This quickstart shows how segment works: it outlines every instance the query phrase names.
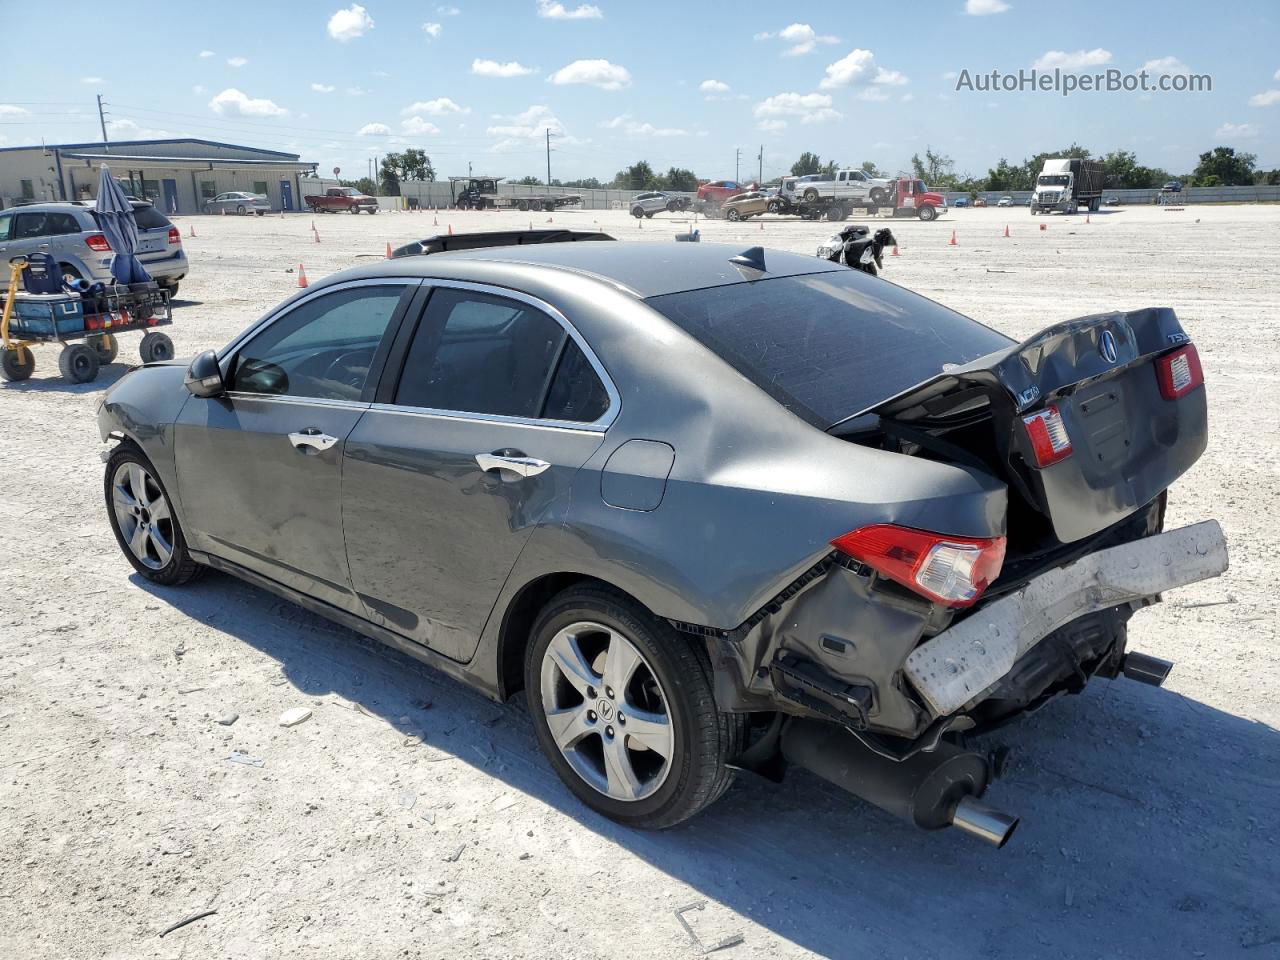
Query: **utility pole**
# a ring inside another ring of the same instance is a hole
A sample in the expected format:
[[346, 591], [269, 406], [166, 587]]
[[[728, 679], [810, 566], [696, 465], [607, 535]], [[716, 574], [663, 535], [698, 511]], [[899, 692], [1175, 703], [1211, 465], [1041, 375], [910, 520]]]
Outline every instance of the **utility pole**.
[[105, 115], [103, 109], [102, 95], [100, 93], [96, 98], [100, 122], [100, 126], [104, 148], [109, 151], [109, 147], [106, 146], [108, 140], [105, 125]]
[[551, 185], [551, 160], [550, 155], [551, 151], [550, 144], [551, 133], [550, 128], [547, 128], [546, 133], [546, 147], [547, 169], [547, 176], [546, 183], [549, 188]]
[[735, 181], [740, 182], [740, 172], [741, 148], [735, 148]]
[[763, 145], [761, 145], [759, 155], [758, 153], [759, 170], [757, 182], [757, 188], [763, 184]]

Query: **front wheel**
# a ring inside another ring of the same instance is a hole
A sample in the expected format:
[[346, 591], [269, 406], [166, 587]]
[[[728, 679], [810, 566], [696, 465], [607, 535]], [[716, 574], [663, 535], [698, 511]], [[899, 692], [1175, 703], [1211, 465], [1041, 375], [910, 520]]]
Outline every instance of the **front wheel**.
[[818, 191], [813, 189], [805, 191], [803, 195], [804, 200], [810, 203], [813, 203], [817, 201], [819, 197]]
[[735, 222], [742, 220], [742, 215], [736, 208], [730, 208], [725, 215], [727, 220]]
[[170, 361], [174, 356], [174, 349], [172, 341], [167, 335], [159, 332], [150, 332], [143, 337], [139, 347], [140, 358], [146, 363]]
[[28, 379], [34, 371], [35, 366], [34, 357], [31, 350], [24, 345], [0, 351], [0, 378], [10, 382], [22, 381]]
[[734, 778], [727, 763], [737, 755], [744, 737], [745, 718], [717, 711], [711, 685], [712, 667], [704, 648], [622, 595], [598, 588], [572, 588], [556, 596], [542, 612], [534, 626], [526, 655], [525, 690], [540, 747], [569, 789], [590, 808], [626, 825], [649, 829], [667, 828], [695, 815], [723, 794]]
[[137, 447], [127, 442], [117, 446], [108, 460], [104, 478], [105, 499], [110, 523], [120, 548], [136, 571], [145, 578], [161, 585], [179, 585], [192, 579], [204, 569], [190, 557], [181, 527], [173, 513], [168, 496], [153, 467]]
[[237, 205], [236, 210], [237, 215], [243, 216], [246, 212], [246, 207], [243, 205]]
[[73, 343], [65, 346], [59, 356], [58, 365], [62, 378], [73, 383], [85, 383], [93, 381], [98, 375], [100, 364], [98, 354], [93, 348], [84, 343]]
[[936, 219], [937, 215], [936, 209], [932, 206], [927, 205], [919, 207], [918, 214], [919, 219], [927, 222]]
[[631, 211], [632, 216], [638, 220], [644, 217], [644, 209], [638, 206]]

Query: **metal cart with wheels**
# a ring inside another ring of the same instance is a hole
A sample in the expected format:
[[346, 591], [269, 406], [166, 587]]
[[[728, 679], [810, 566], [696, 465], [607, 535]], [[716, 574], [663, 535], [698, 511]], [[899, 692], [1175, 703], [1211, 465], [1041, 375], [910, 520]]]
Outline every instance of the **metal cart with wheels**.
[[118, 352], [118, 333], [145, 330], [138, 351], [144, 362], [169, 360], [175, 355], [172, 340], [156, 328], [173, 324], [169, 293], [152, 284], [106, 286], [102, 294], [82, 297], [67, 294], [35, 296], [20, 293], [22, 272], [30, 265], [24, 256], [10, 260], [10, 275], [0, 319], [0, 377], [7, 381], [21, 381], [30, 377], [36, 367], [31, 347], [43, 343], [62, 343], [58, 364], [61, 377], [76, 384], [94, 381], [101, 365], [113, 362]]

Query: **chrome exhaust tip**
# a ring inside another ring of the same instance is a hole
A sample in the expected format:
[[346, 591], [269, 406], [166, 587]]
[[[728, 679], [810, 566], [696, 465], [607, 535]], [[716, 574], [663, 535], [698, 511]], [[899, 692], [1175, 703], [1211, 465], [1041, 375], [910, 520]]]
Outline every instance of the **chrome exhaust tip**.
[[969, 795], [959, 800], [952, 814], [951, 825], [970, 835], [990, 843], [998, 849], [1003, 847], [1013, 835], [1020, 821], [1018, 817], [1013, 816], [981, 802]]
[[1157, 687], [1162, 686], [1174, 666], [1173, 662], [1136, 652], [1127, 653], [1122, 662], [1122, 673], [1127, 678]]

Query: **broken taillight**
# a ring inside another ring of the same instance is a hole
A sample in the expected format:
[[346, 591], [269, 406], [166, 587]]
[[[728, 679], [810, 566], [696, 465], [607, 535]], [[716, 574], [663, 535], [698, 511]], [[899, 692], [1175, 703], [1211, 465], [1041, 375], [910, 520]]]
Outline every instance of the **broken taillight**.
[[967, 607], [976, 602], [990, 583], [996, 579], [1002, 567], [1006, 548], [1006, 537], [984, 538], [953, 537], [889, 524], [878, 524], [860, 528], [830, 542], [837, 550], [867, 565], [883, 576], [908, 588], [932, 601], [956, 608]]
[[167, 234], [167, 241], [168, 245], [181, 244], [181, 235], [179, 230], [175, 227], [170, 227]]
[[1156, 369], [1161, 393], [1166, 399], [1175, 400], [1204, 384], [1203, 373], [1197, 350], [1193, 343], [1156, 359]]
[[96, 252], [111, 252], [112, 248], [105, 235], [98, 233], [86, 236], [84, 241], [89, 248]]
[[1066, 458], [1072, 451], [1072, 444], [1060, 412], [1056, 406], [1049, 406], [1044, 410], [1023, 416], [1023, 420], [1037, 465], [1043, 468]]

